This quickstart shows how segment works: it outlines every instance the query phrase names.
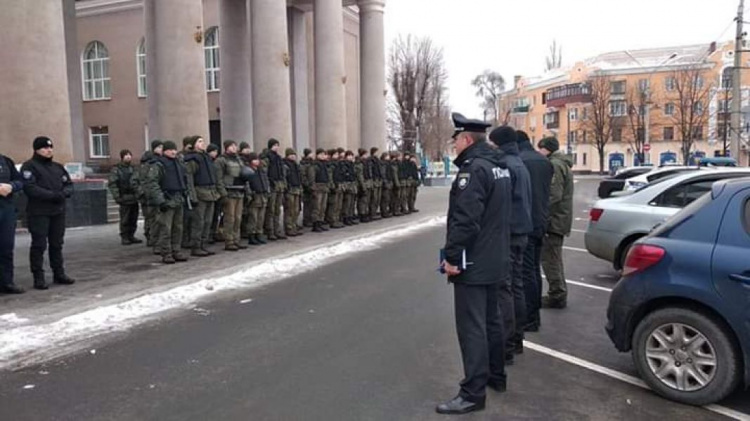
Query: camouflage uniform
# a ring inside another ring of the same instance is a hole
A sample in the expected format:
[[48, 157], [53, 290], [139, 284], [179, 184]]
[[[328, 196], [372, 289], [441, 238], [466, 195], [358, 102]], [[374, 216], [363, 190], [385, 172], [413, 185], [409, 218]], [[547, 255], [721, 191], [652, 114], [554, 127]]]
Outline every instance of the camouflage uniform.
[[370, 199], [372, 192], [372, 174], [370, 165], [367, 158], [361, 158], [361, 154], [355, 164], [355, 168], [358, 191], [357, 210], [359, 218], [361, 222], [369, 222], [370, 203]]
[[193, 206], [190, 219], [191, 232], [190, 245], [194, 256], [206, 256], [214, 253], [206, 250], [211, 225], [215, 209], [215, 203], [220, 197], [217, 187], [216, 173], [214, 164], [206, 152], [197, 151], [185, 154], [185, 161], [188, 177], [188, 182], [192, 195], [190, 199]]
[[245, 197], [246, 183], [241, 178], [243, 164], [237, 154], [224, 154], [216, 159], [217, 183], [217, 188], [221, 197], [223, 198], [223, 229], [226, 248], [231, 250], [241, 248], [239, 243], [240, 239], [240, 225], [242, 220], [243, 208], [243, 202]]
[[392, 202], [392, 194], [394, 183], [391, 167], [390, 156], [386, 153], [381, 155], [380, 163], [381, 169], [381, 173], [383, 177], [381, 196], [380, 210], [382, 218], [388, 218], [392, 217], [392, 210], [391, 206]]
[[266, 242], [263, 237], [264, 223], [268, 215], [267, 208], [269, 204], [269, 198], [272, 193], [269, 180], [266, 172], [262, 165], [258, 167], [251, 167], [252, 171], [249, 184], [252, 192], [252, 199], [250, 203], [248, 222], [247, 229], [250, 239], [250, 244], [262, 244]]
[[139, 211], [138, 198], [138, 171], [130, 163], [120, 162], [113, 168], [109, 178], [108, 186], [114, 200], [119, 205], [120, 223], [120, 236], [124, 245], [142, 242], [133, 238], [136, 231]]
[[326, 161], [316, 159], [308, 168], [308, 180], [310, 184], [310, 188], [313, 194], [311, 218], [312, 217], [314, 231], [319, 232], [324, 231], [323, 224], [327, 209], [328, 197], [330, 186], [330, 179]]
[[372, 171], [372, 191], [370, 199], [370, 206], [369, 217], [373, 220], [381, 219], [380, 212], [384, 173], [382, 171], [382, 167], [380, 159], [374, 155], [369, 158], [370, 159]]
[[400, 166], [400, 161], [397, 154], [392, 156], [390, 167], [391, 176], [393, 183], [393, 189], [391, 195], [391, 212], [393, 216], [402, 216], [402, 211], [401, 207], [402, 203], [402, 186]]
[[298, 222], [300, 210], [300, 204], [303, 188], [301, 166], [294, 160], [287, 158], [292, 155], [296, 155], [293, 150], [289, 149], [285, 152], [287, 157], [284, 161], [287, 186], [287, 191], [285, 195], [284, 206], [284, 222], [286, 235], [295, 236], [302, 234], [298, 232]]
[[269, 196], [265, 222], [265, 229], [266, 233], [270, 239], [286, 239], [281, 226], [281, 221], [282, 207], [285, 193], [287, 188], [286, 177], [284, 171], [283, 159], [274, 150], [269, 150], [263, 160], [268, 173], [268, 178], [270, 183], [271, 191]]
[[355, 219], [355, 211], [356, 199], [358, 191], [354, 163], [348, 160], [342, 161], [343, 167], [343, 194], [344, 194], [342, 210], [343, 216], [343, 223], [346, 225], [352, 225], [356, 224]]
[[155, 247], [158, 237], [158, 227], [155, 221], [159, 209], [151, 202], [146, 194], [145, 186], [145, 182], [149, 177], [149, 172], [157, 161], [159, 156], [150, 151], [146, 151], [141, 158], [140, 165], [137, 169], [137, 177], [139, 181], [137, 194], [140, 202], [144, 217], [144, 236], [147, 238], [147, 247]]
[[309, 179], [309, 169], [312, 164], [313, 166], [314, 160], [310, 157], [305, 157], [300, 160], [300, 173], [303, 187], [302, 200], [303, 226], [306, 227], [312, 227], [313, 222], [312, 217], [312, 207], [313, 193], [311, 189], [312, 184]]

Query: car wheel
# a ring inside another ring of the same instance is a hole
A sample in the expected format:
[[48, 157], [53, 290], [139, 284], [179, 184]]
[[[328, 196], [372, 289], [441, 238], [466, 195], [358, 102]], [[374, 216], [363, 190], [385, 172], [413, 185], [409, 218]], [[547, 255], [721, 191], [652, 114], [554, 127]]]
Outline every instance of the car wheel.
[[624, 269], [628, 253], [630, 249], [637, 240], [642, 237], [637, 237], [628, 240], [628, 242], [624, 243], [620, 248], [620, 253], [618, 259], [619, 266], [614, 269], [620, 270]]
[[642, 379], [657, 393], [669, 399], [691, 405], [704, 405], [720, 401], [736, 389], [741, 379], [739, 355], [726, 328], [712, 318], [694, 310], [679, 307], [661, 309], [647, 315], [638, 325], [633, 336], [633, 360]]

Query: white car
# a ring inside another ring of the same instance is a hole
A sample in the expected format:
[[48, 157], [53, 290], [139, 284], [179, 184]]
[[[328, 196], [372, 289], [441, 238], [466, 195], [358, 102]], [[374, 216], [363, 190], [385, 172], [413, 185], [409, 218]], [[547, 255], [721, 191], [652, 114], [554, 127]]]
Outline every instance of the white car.
[[636, 190], [661, 179], [681, 173], [708, 169], [708, 167], [688, 166], [676, 166], [671, 165], [658, 167], [646, 173], [627, 179], [624, 186], [623, 191], [627, 192], [631, 192]]
[[654, 227], [662, 223], [681, 209], [711, 190], [713, 183], [720, 180], [729, 178], [750, 177], [750, 168], [734, 168], [726, 167], [707, 170], [698, 170], [659, 179], [627, 196], [604, 199], [597, 201], [590, 211], [590, 220], [585, 236], [586, 248], [592, 255], [611, 262], [616, 270], [622, 269], [625, 256], [633, 243], [650, 232]]

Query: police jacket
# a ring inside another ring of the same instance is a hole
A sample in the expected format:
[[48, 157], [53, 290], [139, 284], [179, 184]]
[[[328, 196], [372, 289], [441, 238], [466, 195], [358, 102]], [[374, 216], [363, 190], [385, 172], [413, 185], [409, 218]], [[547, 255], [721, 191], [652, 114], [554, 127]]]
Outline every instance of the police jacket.
[[260, 168], [249, 168], [250, 170], [249, 184], [250, 188], [254, 193], [259, 194], [268, 194], [271, 190], [270, 185], [269, 178], [265, 171]]
[[16, 168], [14, 162], [9, 158], [3, 155], [0, 155], [0, 183], [5, 184], [10, 184], [13, 192], [5, 197], [0, 197], [0, 206], [13, 205], [13, 199], [11, 194], [22, 190], [24, 186], [21, 175]]
[[112, 169], [108, 182], [108, 186], [114, 200], [119, 204], [133, 204], [137, 203], [138, 173], [136, 169], [130, 163], [120, 162]]
[[278, 182], [285, 182], [283, 158], [279, 155], [275, 151], [269, 150], [267, 154], [268, 166], [268, 177], [272, 187]]
[[531, 184], [529, 172], [519, 155], [519, 151], [517, 143], [505, 143], [498, 148], [504, 153], [503, 159], [511, 174], [512, 184], [512, 199], [511, 236], [527, 236], [533, 232], [533, 225], [531, 213]]
[[447, 234], [445, 248], [445, 261], [462, 269], [461, 274], [449, 278], [450, 282], [472, 285], [485, 285], [501, 282], [508, 273], [510, 266], [510, 227], [512, 183], [510, 174], [502, 160], [502, 154], [491, 148], [485, 141], [471, 146], [459, 155], [454, 162], [459, 171], [451, 189], [447, 222]]
[[24, 181], [24, 192], [28, 198], [27, 207], [27, 214], [51, 216], [65, 213], [66, 198], [72, 197], [73, 185], [68, 173], [62, 165], [52, 160], [35, 154], [32, 158], [22, 165], [21, 171]]
[[284, 159], [284, 164], [286, 168], [286, 178], [289, 188], [298, 188], [302, 187], [302, 178], [300, 169], [300, 165], [296, 161], [288, 159]]
[[520, 156], [529, 173], [532, 194], [531, 199], [532, 211], [531, 211], [533, 230], [531, 235], [537, 238], [542, 238], [545, 234], [549, 213], [549, 207], [550, 187], [553, 173], [553, 169], [552, 165], [548, 159], [540, 153], [536, 151], [530, 142], [526, 141], [519, 143]]

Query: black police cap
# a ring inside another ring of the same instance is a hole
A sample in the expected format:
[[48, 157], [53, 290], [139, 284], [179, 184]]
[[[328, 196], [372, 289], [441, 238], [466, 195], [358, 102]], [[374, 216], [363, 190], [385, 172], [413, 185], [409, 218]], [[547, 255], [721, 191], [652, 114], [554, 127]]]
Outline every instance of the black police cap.
[[463, 132], [482, 133], [486, 133], [486, 130], [492, 125], [480, 120], [469, 119], [459, 113], [452, 113], [452, 118], [455, 131], [453, 135], [454, 138], [459, 134]]

